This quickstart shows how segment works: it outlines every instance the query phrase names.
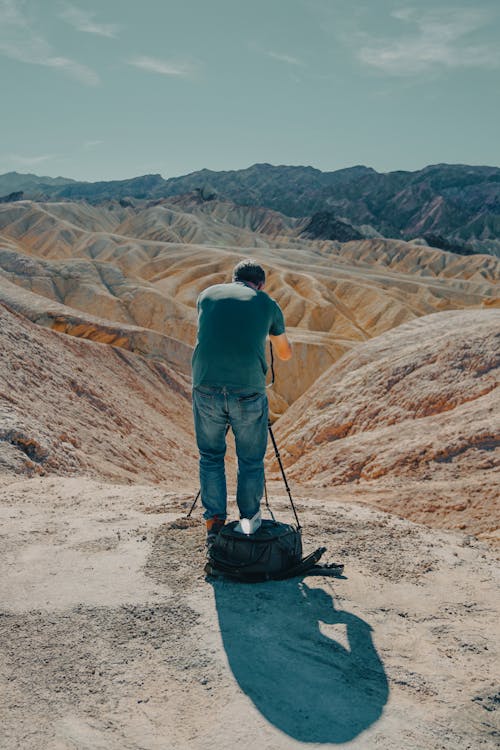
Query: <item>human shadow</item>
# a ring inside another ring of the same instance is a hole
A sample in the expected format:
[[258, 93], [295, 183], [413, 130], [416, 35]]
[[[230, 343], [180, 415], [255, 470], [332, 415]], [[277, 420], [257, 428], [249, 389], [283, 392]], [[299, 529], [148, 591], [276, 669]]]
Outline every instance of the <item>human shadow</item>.
[[[327, 743], [344, 743], [353, 739], [375, 722], [381, 715], [388, 698], [388, 684], [385, 672], [372, 640], [370, 625], [356, 615], [335, 608], [332, 597], [322, 588], [311, 588], [301, 579], [250, 585], [218, 579], [212, 581], [222, 638], [230, 666], [240, 687], [267, 720], [294, 739], [304, 742]], [[321, 632], [320, 623], [337, 626], [336, 636], [345, 641], [348, 646]]]

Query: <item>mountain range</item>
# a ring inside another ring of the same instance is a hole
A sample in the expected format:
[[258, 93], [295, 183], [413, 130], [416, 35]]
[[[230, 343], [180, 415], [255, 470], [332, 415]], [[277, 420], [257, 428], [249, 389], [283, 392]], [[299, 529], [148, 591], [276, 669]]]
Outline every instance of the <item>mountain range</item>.
[[462, 254], [485, 253], [500, 255], [500, 167], [439, 164], [428, 166], [421, 170], [381, 173], [362, 165], [325, 173], [312, 167], [294, 166], [274, 166], [266, 163], [235, 171], [215, 171], [204, 169], [183, 176], [164, 179], [158, 173], [117, 181], [83, 182], [59, 177], [55, 179], [11, 172], [0, 176], [0, 196], [18, 193], [13, 199], [25, 198], [38, 201], [84, 200], [94, 205], [109, 200], [158, 200], [195, 192], [206, 202], [217, 198], [231, 201], [235, 204], [270, 208], [290, 217], [303, 218], [309, 221], [306, 237], [344, 241], [380, 236], [398, 239], [412, 240]]

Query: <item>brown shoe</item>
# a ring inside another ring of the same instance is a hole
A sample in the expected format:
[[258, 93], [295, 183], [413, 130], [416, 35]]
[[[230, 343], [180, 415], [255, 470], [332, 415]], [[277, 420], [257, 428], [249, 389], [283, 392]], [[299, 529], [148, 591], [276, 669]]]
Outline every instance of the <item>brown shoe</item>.
[[214, 517], [206, 521], [207, 534], [206, 541], [206, 546], [208, 552], [213, 545], [219, 533], [225, 524], [225, 520], [214, 516]]

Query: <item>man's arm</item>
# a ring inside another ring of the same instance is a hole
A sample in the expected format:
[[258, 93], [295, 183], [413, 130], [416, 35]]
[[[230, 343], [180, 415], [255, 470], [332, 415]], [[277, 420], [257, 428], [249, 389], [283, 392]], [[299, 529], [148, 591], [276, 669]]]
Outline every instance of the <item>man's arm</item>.
[[286, 361], [292, 358], [292, 348], [290, 343], [285, 333], [276, 336], [270, 335], [269, 334], [269, 338], [273, 346], [273, 348], [276, 352], [279, 359]]

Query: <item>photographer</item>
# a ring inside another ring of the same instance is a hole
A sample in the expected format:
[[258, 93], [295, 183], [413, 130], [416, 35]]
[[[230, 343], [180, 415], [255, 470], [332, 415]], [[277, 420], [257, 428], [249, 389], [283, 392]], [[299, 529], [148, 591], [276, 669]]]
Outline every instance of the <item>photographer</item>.
[[278, 357], [283, 360], [291, 359], [292, 349], [285, 332], [283, 314], [278, 304], [264, 292], [265, 270], [251, 259], [240, 262], [234, 269], [232, 282], [210, 286], [200, 294], [197, 301], [198, 319], [198, 338], [192, 361], [193, 375], [193, 414], [199, 457], [201, 497], [207, 528], [207, 549], [211, 545], [225, 522], [227, 514], [227, 494], [224, 462], [227, 430], [230, 426], [234, 434], [238, 465], [238, 474], [236, 499], [241, 519], [249, 519], [257, 529], [260, 517], [260, 504], [264, 489], [264, 458], [267, 444], [268, 426], [268, 405], [265, 381], [267, 369], [265, 354], [266, 338], [270, 339]]

